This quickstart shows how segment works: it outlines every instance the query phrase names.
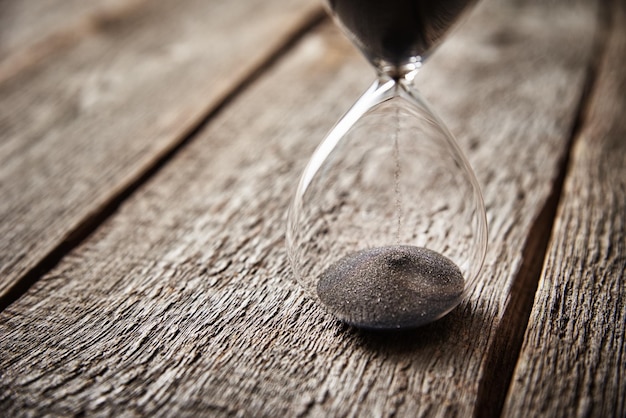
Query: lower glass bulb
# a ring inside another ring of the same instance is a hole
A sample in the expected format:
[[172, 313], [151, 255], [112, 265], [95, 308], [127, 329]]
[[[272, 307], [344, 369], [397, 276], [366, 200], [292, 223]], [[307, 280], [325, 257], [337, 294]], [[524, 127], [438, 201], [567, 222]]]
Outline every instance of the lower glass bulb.
[[321, 143], [304, 171], [289, 213], [287, 237], [289, 257], [296, 278], [308, 295], [322, 304], [340, 320], [361, 328], [390, 329], [417, 327], [438, 319], [451, 311], [476, 284], [486, 251], [487, 229], [483, 200], [473, 172], [448, 130], [429, 108], [407, 79], [380, 79], [364, 94]]

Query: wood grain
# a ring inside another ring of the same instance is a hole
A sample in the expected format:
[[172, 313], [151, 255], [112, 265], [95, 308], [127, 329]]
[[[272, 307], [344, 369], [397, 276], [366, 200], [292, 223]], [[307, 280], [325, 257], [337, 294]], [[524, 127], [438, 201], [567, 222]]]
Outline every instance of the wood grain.
[[489, 348], [508, 335], [500, 325], [509, 312], [510, 291], [522, 263], [522, 251], [535, 218], [550, 194], [569, 141], [590, 60], [596, 12], [591, 2], [521, 5], [487, 0], [424, 68], [419, 83], [457, 135], [483, 186], [491, 229], [491, 243], [481, 284], [463, 305], [441, 321], [413, 332], [381, 335], [356, 331], [339, 323], [304, 297], [292, 280], [284, 247], [285, 212], [300, 172], [318, 141], [372, 78], [371, 69], [333, 29], [314, 33], [213, 119], [206, 128], [93, 235], [0, 315], [0, 404], [8, 414], [72, 414], [186, 416], [202, 414], [213, 416], [469, 416], [476, 413], [480, 383], [495, 371], [487, 369]]
[[[0, 84], [0, 208], [0, 299], [52, 251], [83, 228], [85, 223], [159, 159], [180, 143], [204, 117], [320, 12], [318, 5], [303, 0], [277, 1], [255, 1], [235, 4], [225, 1], [188, 0], [183, 2], [171, 0], [147, 3], [121, 19], [109, 21], [72, 48], [60, 50], [57, 54]], [[248, 22], [244, 31], [236, 22]]]
[[612, 30], [582, 131], [576, 141], [558, 214], [520, 358], [506, 404], [505, 416], [594, 417], [626, 417], [626, 345], [625, 341], [626, 319], [626, 292], [624, 272], [626, 268], [626, 121], [623, 116], [626, 111], [626, 75], [623, 65], [626, 55], [626, 4], [613, 0]]
[[59, 49], [77, 42], [83, 37], [93, 32], [104, 22], [116, 19], [131, 11], [145, 0], [24, 0], [20, 1], [0, 1], [0, 81], [5, 80], [15, 74]]

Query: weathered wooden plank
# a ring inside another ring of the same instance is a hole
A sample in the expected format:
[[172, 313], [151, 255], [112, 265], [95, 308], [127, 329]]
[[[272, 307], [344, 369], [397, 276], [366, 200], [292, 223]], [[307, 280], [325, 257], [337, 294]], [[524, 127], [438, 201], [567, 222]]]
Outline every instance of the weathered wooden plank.
[[626, 122], [626, 73], [623, 68], [626, 57], [626, 4], [620, 1], [613, 1], [612, 30], [583, 127], [575, 145], [558, 214], [520, 358], [506, 404], [506, 416], [626, 417], [626, 338], [626, 288], [624, 284], [626, 265]]
[[[77, 230], [81, 225], [157, 160], [171, 149], [221, 101], [255, 71], [300, 29], [321, 12], [317, 4], [303, 0], [234, 2], [197, 0], [149, 2], [118, 20], [112, 20], [71, 49], [65, 50], [0, 84], [0, 257], [0, 298], [42, 259]], [[239, 24], [246, 21], [245, 31]]]
[[522, 265], [522, 251], [534, 221], [549, 196], [567, 148], [592, 50], [596, 11], [590, 2], [522, 5], [485, 2], [422, 71], [420, 85], [456, 132], [483, 186], [491, 229], [491, 243], [484, 272], [485, 283], [458, 309], [439, 322], [413, 332], [381, 335], [359, 332], [338, 323], [302, 295], [292, 281], [283, 242], [285, 211], [304, 163], [323, 134], [369, 82], [373, 72], [336, 31], [313, 34], [227, 108], [107, 222], [0, 316], [0, 400], [7, 413], [28, 412], [173, 415], [330, 415], [469, 416], [475, 412], [482, 381], [495, 382], [487, 352], [506, 338], [514, 318], [510, 290]]
[[24, 0], [16, 1], [0, 1], [0, 80], [4, 80], [40, 59], [60, 48], [77, 41], [82, 37], [95, 30], [101, 22], [118, 18], [132, 9], [145, 0]]

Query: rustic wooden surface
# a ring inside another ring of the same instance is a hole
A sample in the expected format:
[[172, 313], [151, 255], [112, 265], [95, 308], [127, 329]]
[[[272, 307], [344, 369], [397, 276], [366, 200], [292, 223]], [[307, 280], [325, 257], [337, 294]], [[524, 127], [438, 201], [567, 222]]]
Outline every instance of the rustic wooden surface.
[[[124, 16], [103, 35], [98, 32], [0, 85], [1, 101], [12, 117], [0, 112], [3, 136], [0, 159], [17, 162], [0, 166], [3, 207], [41, 208], [27, 215], [2, 211], [2, 281], [17, 284], [79, 225], [100, 224], [80, 245], [60, 255], [58, 265], [37, 271], [31, 287], [0, 314], [0, 406], [8, 415], [51, 414], [125, 415], [352, 416], [496, 416], [501, 412], [527, 324], [564, 176], [566, 200], [560, 210], [555, 235], [566, 218], [580, 219], [575, 206], [567, 213], [569, 183], [577, 180], [576, 169], [566, 170], [571, 144], [578, 138], [601, 138], [602, 117], [619, 120], [588, 101], [587, 86], [598, 86], [594, 64], [604, 49], [600, 7], [592, 2], [502, 2], [485, 0], [420, 73], [418, 84], [458, 137], [483, 187], [490, 226], [490, 247], [483, 273], [484, 281], [461, 307], [439, 322], [413, 332], [380, 335], [356, 331], [337, 322], [303, 296], [291, 279], [283, 242], [285, 211], [302, 167], [323, 134], [368, 84], [373, 72], [331, 25], [315, 28], [294, 45], [280, 47], [314, 20], [318, 10], [293, 3], [292, 15], [280, 15], [291, 25], [271, 39], [247, 69], [238, 68], [239, 60], [221, 62], [213, 75], [206, 75], [210, 54], [157, 72], [147, 85], [130, 76], [116, 92], [129, 89], [121, 98], [98, 94], [94, 110], [103, 116], [79, 129], [70, 116], [77, 103], [68, 95], [65, 113], [43, 99], [63, 77], [80, 76], [85, 66], [110, 61], [104, 50], [138, 58], [110, 72], [151, 63], [149, 46], [169, 32], [158, 18], [168, 6], [151, 5], [153, 13]], [[597, 230], [623, 239], [623, 193], [598, 171], [610, 193], [615, 223]], [[596, 378], [614, 379], [613, 394], [624, 394], [618, 359], [599, 356]], [[535, 382], [517, 378], [505, 407], [530, 404]], [[201, 3], [227, 14], [238, 7], [226, 2], [190, 2], [171, 9], [181, 16], [195, 16]], [[197, 25], [187, 40], [195, 46], [220, 32]], [[259, 10], [241, 11], [229, 20], [215, 16], [221, 31]], [[603, 151], [617, 160], [621, 132], [617, 129]], [[112, 216], [92, 215], [112, 200], [121, 206]], [[542, 288], [536, 300], [529, 333], [540, 316]], [[572, 264], [556, 250], [554, 237], [547, 258]], [[81, 191], [68, 204], [60, 184]], [[272, 60], [259, 78], [250, 75], [263, 59]], [[150, 109], [169, 121], [163, 129], [148, 116]], [[593, 262], [618, 267], [620, 259], [604, 261], [598, 253]], [[623, 328], [614, 327], [615, 344], [623, 344]], [[576, 145], [571, 165], [576, 168], [583, 146]], [[201, 117], [207, 117], [204, 128], [190, 132]], [[172, 157], [153, 165], [166, 148]], [[230, 90], [237, 93], [211, 113]], [[264, 31], [240, 36], [255, 41]], [[40, 225], [38, 234], [30, 231], [35, 220]], [[594, 190], [590, 178], [582, 190]], [[616, 283], [623, 277], [606, 271]], [[602, 150], [586, 165], [603, 158]], [[40, 132], [57, 131], [42, 140]], [[173, 76], [182, 70], [186, 82]], [[576, 363], [582, 374], [587, 363]]]
[[[38, 263], [86, 227], [104, 207], [184, 140], [193, 129], [234, 90], [255, 73], [260, 65], [279, 50], [321, 10], [306, 0], [270, 1], [257, 0], [243, 4], [200, 0], [148, 2], [117, 19], [107, 20], [90, 36], [27, 68], [0, 84], [0, 193], [3, 197], [0, 205], [0, 300], [25, 276], [38, 271]], [[248, 22], [243, 32], [236, 22]]]
[[6, 79], [45, 57], [91, 33], [107, 21], [116, 19], [129, 12], [145, 0], [65, 0], [9, 1], [0, 1], [0, 80]]
[[611, 31], [597, 77], [596, 86], [584, 120], [584, 127], [576, 141], [559, 210], [520, 358], [507, 401], [505, 415], [524, 417], [542, 415], [547, 416], [626, 416], [626, 346], [625, 342], [626, 320], [626, 290], [624, 273], [626, 269], [626, 121], [626, 73], [623, 68], [626, 57], [626, 3], [615, 0], [611, 20]]

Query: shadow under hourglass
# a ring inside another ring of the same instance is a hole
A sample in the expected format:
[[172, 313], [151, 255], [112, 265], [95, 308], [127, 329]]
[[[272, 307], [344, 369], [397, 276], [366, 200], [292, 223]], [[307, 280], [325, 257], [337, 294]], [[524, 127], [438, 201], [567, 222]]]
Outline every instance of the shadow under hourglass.
[[445, 350], [448, 356], [461, 358], [467, 354], [468, 348], [475, 345], [476, 336], [480, 329], [485, 329], [485, 323], [492, 321], [491, 316], [486, 311], [479, 309], [468, 313], [468, 307], [462, 304], [446, 316], [439, 320], [417, 328], [407, 329], [368, 330], [345, 325], [345, 332], [352, 335], [357, 345], [366, 350], [376, 353], [383, 353], [401, 358], [417, 355], [422, 351]]

